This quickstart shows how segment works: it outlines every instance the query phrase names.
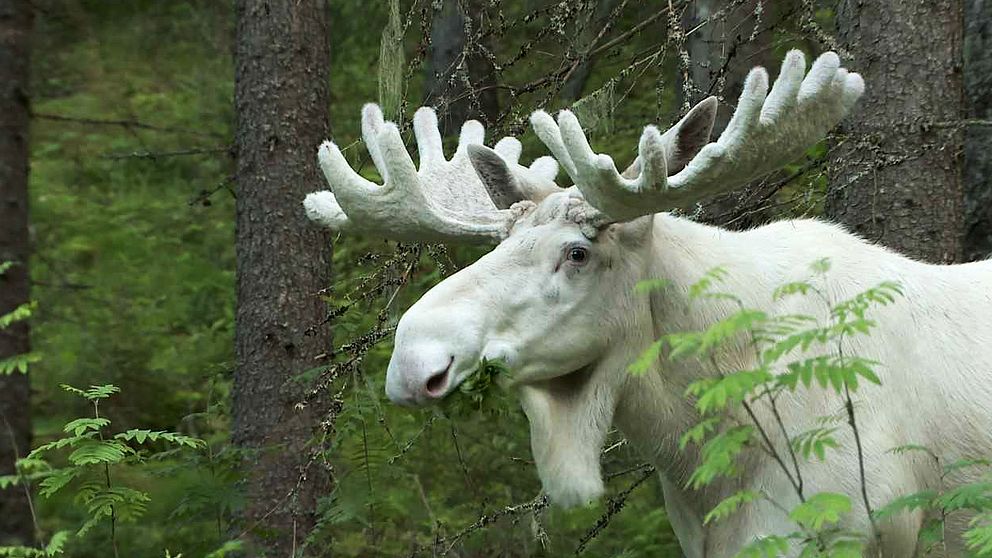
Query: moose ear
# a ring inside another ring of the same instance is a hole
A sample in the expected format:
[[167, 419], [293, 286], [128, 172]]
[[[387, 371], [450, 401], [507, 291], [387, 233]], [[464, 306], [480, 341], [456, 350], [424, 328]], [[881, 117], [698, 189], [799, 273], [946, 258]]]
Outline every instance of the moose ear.
[[674, 137], [672, 137], [667, 159], [669, 175], [673, 175], [684, 168], [709, 141], [717, 114], [718, 104], [716, 97], [711, 96], [696, 105], [670, 132], [674, 132]]
[[[663, 134], [662, 139], [665, 150], [668, 176], [672, 176], [682, 170], [699, 152], [709, 141], [717, 113], [718, 104], [716, 97], [709, 97], [695, 106], [683, 119]], [[641, 171], [641, 157], [637, 157], [621, 175], [628, 179], [636, 179]]]
[[485, 187], [491, 199], [498, 209], [507, 209], [514, 203], [527, 199], [518, 181], [502, 157], [493, 150], [480, 144], [470, 144], [467, 148], [467, 153], [475, 171]]

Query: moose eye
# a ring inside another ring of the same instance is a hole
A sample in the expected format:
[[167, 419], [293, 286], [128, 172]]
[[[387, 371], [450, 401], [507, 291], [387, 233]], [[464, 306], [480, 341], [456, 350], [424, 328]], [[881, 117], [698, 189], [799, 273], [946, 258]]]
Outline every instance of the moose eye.
[[566, 257], [569, 262], [576, 264], [585, 264], [589, 257], [588, 249], [581, 247], [572, 247], [568, 249]]

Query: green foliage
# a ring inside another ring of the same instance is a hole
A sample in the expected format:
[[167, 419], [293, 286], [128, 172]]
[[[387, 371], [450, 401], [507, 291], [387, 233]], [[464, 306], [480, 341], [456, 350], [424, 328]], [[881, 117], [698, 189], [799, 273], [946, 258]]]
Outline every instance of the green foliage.
[[[184, 447], [195, 450], [206, 446], [203, 440], [177, 433], [134, 429], [115, 434], [110, 433], [111, 420], [100, 415], [100, 403], [120, 391], [117, 386], [107, 384], [81, 389], [68, 385], [62, 386], [65, 391], [92, 404], [92, 416], [74, 418], [63, 425], [64, 436], [39, 446], [17, 463], [17, 474], [0, 478], [0, 486], [37, 483], [40, 496], [51, 498], [71, 490], [73, 502], [83, 510], [83, 520], [74, 535], [81, 538], [104, 522], [110, 524], [110, 544], [115, 548], [119, 545], [116, 539], [119, 524], [136, 522], [147, 513], [151, 497], [143, 490], [121, 484], [117, 472], [125, 468], [140, 468], [170, 447]], [[69, 531], [59, 531], [51, 537], [45, 549], [41, 550], [24, 547], [0, 547], [0, 556], [50, 556], [62, 553], [69, 536]], [[159, 448], [150, 451], [140, 446], [158, 443]], [[64, 466], [52, 465], [57, 461], [64, 461]], [[71, 450], [66, 456], [64, 450]]]
[[835, 524], [840, 521], [842, 516], [850, 512], [852, 507], [850, 500], [846, 495], [834, 493], [821, 492], [813, 495], [790, 511], [789, 517], [798, 524], [809, 531], [816, 532], [822, 531], [824, 527]]
[[33, 352], [16, 355], [6, 358], [0, 360], [0, 375], [9, 375], [15, 372], [23, 373], [27, 373], [30, 365], [41, 361], [42, 357], [39, 353]]
[[[920, 534], [920, 547], [929, 549], [944, 543], [944, 526], [949, 516], [962, 513], [971, 515], [967, 530], [964, 534], [965, 543], [975, 557], [984, 558], [992, 556], [992, 529], [989, 524], [992, 513], [992, 463], [986, 458], [965, 458], [941, 465], [940, 490], [929, 490], [903, 495], [874, 512], [875, 518], [881, 520], [903, 513], [921, 510], [931, 515]], [[906, 445], [890, 450], [897, 453], [920, 452], [940, 461], [927, 447], [916, 445]], [[965, 469], [973, 469], [965, 481], [952, 488], [945, 488], [948, 477]]]
[[833, 435], [838, 429], [833, 427], [818, 427], [801, 433], [794, 436], [791, 441], [793, 450], [799, 453], [804, 459], [808, 460], [815, 455], [821, 462], [826, 458], [826, 450], [830, 448], [836, 448], [840, 447]]
[[758, 492], [750, 490], [744, 490], [736, 493], [726, 498], [706, 514], [704, 518], [704, 525], [714, 521], [718, 521], [727, 517], [744, 505], [764, 497]]
[[13, 310], [0, 316], [0, 329], [5, 329], [9, 327], [14, 323], [26, 320], [31, 317], [37, 306], [36, 302], [31, 302], [27, 303], [23, 303]]
[[455, 391], [446, 396], [442, 408], [446, 415], [453, 418], [464, 417], [477, 411], [499, 412], [505, 409], [508, 404], [507, 399], [495, 390], [501, 378], [508, 378], [510, 373], [505, 363], [501, 361], [489, 361], [483, 358], [480, 362], [475, 371], [461, 382]]
[[[801, 556], [860, 556], [863, 542], [838, 529], [853, 507], [847, 495], [828, 492], [805, 494], [799, 461], [826, 460], [828, 451], [841, 449], [832, 417], [819, 417], [820, 425], [788, 437], [786, 451], [771, 438], [788, 431], [778, 409], [778, 395], [803, 389], [828, 389], [847, 402], [849, 426], [857, 428], [849, 395], [859, 389], [862, 380], [878, 385], [882, 384], [875, 370], [881, 364], [844, 351], [844, 339], [869, 334], [876, 323], [867, 318], [870, 308], [891, 304], [901, 291], [898, 285], [887, 281], [845, 300], [831, 303], [822, 285], [830, 268], [829, 260], [818, 260], [810, 266], [811, 279], [786, 283], [771, 292], [772, 303], [797, 296], [821, 302], [825, 309], [820, 315], [774, 314], [746, 307], [737, 296], [715, 290], [729, 275], [725, 268], [712, 269], [688, 289], [691, 301], [710, 301], [728, 305], [734, 309], [702, 331], [670, 333], [651, 345], [630, 368], [632, 373], [646, 373], [663, 354], [672, 360], [692, 358], [712, 365], [713, 374], [689, 384], [686, 393], [703, 419], [681, 435], [680, 446], [700, 445], [699, 462], [686, 484], [696, 490], [723, 478], [736, 478], [740, 456], [749, 449], [771, 455], [794, 489], [799, 503], [787, 512], [798, 528], [797, 532], [758, 538], [739, 552], [738, 556], [778, 556], [796, 543], [802, 550]], [[766, 501], [781, 510], [783, 506], [765, 493], [745, 489], [728, 496], [705, 516], [705, 523], [725, 519], [744, 506]], [[724, 370], [718, 364], [721, 352], [729, 347], [741, 347], [753, 354], [754, 369]]]
[[986, 511], [975, 516], [969, 523], [970, 529], [965, 533], [964, 537], [967, 545], [977, 556], [983, 557], [992, 556], [992, 511]]
[[757, 539], [748, 545], [737, 554], [737, 558], [776, 558], [786, 553], [789, 549], [789, 541], [787, 538], [778, 536], [770, 536]]
[[[778, 395], [803, 389], [828, 390], [843, 400], [848, 426], [857, 435], [857, 424], [850, 394], [860, 389], [862, 381], [882, 385], [876, 370], [882, 363], [855, 355], [844, 349], [846, 339], [870, 334], [876, 323], [868, 317], [872, 309], [894, 303], [902, 291], [898, 284], [885, 281], [848, 299], [831, 303], [823, 283], [830, 268], [829, 260], [819, 260], [809, 267], [813, 279], [786, 283], [772, 291], [773, 302], [799, 296], [821, 302], [826, 308], [825, 317], [798, 315], [773, 315], [745, 308], [736, 296], [712, 291], [728, 274], [722, 267], [707, 274], [689, 290], [692, 300], [722, 300], [738, 307], [704, 331], [670, 334], [651, 345], [630, 368], [632, 373], [645, 373], [667, 352], [668, 359], [692, 358], [711, 363], [715, 374], [690, 384], [686, 391], [703, 419], [682, 434], [679, 446], [700, 445], [700, 462], [686, 484], [696, 490], [719, 479], [736, 477], [738, 458], [751, 447], [771, 456], [792, 485], [800, 502], [787, 512], [798, 531], [758, 538], [738, 553], [739, 557], [780, 556], [796, 544], [802, 557], [861, 558], [865, 541], [841, 528], [854, 505], [846, 494], [827, 492], [804, 494], [800, 462], [827, 460], [828, 451], [842, 451], [836, 417], [816, 417], [817, 426], [789, 436], [787, 453], [770, 438], [787, 431], [777, 407]], [[922, 510], [930, 514], [919, 534], [920, 548], [929, 549], [943, 543], [946, 518], [953, 513], [973, 513], [964, 540], [975, 557], [992, 557], [992, 471], [954, 487], [903, 495], [878, 509], [867, 509], [874, 523], [901, 513]], [[782, 511], [782, 505], [763, 492], [743, 489], [724, 499], [705, 516], [705, 523], [726, 519], [744, 506], [766, 501]], [[752, 350], [757, 367], [745, 370], [723, 370], [717, 365], [719, 351], [736, 343]], [[965, 458], [941, 465], [942, 485], [949, 475], [992, 466], [988, 458]], [[941, 459], [925, 446], [909, 444], [890, 449], [895, 454], [921, 453], [938, 463]], [[664, 282], [645, 282], [644, 291]]]

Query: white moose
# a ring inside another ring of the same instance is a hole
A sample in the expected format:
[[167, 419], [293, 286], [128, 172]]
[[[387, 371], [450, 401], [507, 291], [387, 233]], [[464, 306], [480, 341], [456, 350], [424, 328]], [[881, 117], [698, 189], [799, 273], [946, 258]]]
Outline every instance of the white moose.
[[[664, 213], [761, 176], [800, 156], [840, 121], [864, 91], [862, 78], [841, 68], [834, 52], [819, 56], [806, 76], [804, 55], [790, 51], [769, 94], [766, 70], [752, 69], [729, 126], [716, 142], [707, 144], [716, 108], [715, 98], [705, 99], [665, 134], [646, 126], [635, 162], [621, 175], [609, 156], [593, 153], [574, 114], [563, 110], [556, 121], [542, 110], [531, 115], [532, 127], [576, 185], [565, 190], [555, 186], [556, 162], [544, 156], [528, 168], [519, 165], [520, 142], [506, 137], [491, 150], [483, 146], [482, 124], [466, 122], [454, 158], [445, 160], [433, 110], [421, 107], [413, 118], [421, 168], [416, 169], [394, 124], [385, 122], [377, 106], [364, 107], [362, 136], [385, 184], [372, 184], [353, 171], [335, 144], [322, 144], [318, 161], [333, 192], [314, 192], [303, 202], [310, 218], [327, 226], [410, 241], [498, 242], [492, 251], [431, 289], [400, 319], [386, 381], [388, 398], [406, 406], [436, 401], [452, 391], [485, 359], [506, 361], [530, 424], [532, 449], [543, 486], [554, 502], [569, 506], [596, 498], [603, 490], [599, 459], [607, 431], [613, 424], [658, 468], [671, 522], [688, 558], [732, 556], [757, 536], [791, 533], [796, 528], [780, 510], [763, 501], [744, 508], [724, 521], [703, 525], [702, 517], [724, 498], [741, 489], [761, 490], [789, 509], [799, 502], [794, 491], [768, 454], [745, 452], [738, 479], [720, 481], [696, 492], [684, 487], [699, 454], [678, 449], [678, 439], [700, 416], [684, 395], [687, 384], [716, 372], [703, 362], [659, 360], [646, 375], [632, 376], [626, 368], [650, 343], [666, 333], [701, 330], [737, 309], [726, 301], [689, 302], [688, 287], [718, 265], [730, 272], [722, 289], [769, 313], [823, 314], [822, 305], [801, 297], [772, 302], [770, 294], [777, 285], [808, 278], [810, 262], [827, 257], [833, 262], [826, 287], [835, 300], [845, 299], [885, 280], [900, 282], [905, 299], [875, 313], [879, 326], [871, 335], [849, 340], [850, 352], [882, 362], [882, 387], [862, 387], [855, 399], [865, 456], [868, 495], [875, 508], [899, 496], [966, 479], [943, 479], [929, 458], [888, 452], [895, 446], [920, 443], [948, 461], [992, 450], [992, 262], [942, 266], [919, 263], [845, 232], [841, 227], [815, 220], [782, 221], [745, 232], [731, 232]], [[923, 513], [905, 513], [880, 524], [882, 545], [878, 549], [864, 508], [857, 505], [843, 527], [863, 534], [872, 554], [903, 558], [915, 555]], [[860, 503], [860, 476], [852, 439], [841, 437], [842, 450], [804, 468], [806, 492], [841, 491]], [[783, 395], [779, 400], [784, 420], [794, 434], [810, 428], [812, 419], [843, 408], [833, 392], [815, 390]], [[741, 343], [723, 349], [716, 362], [728, 371], [751, 368], [754, 355]], [[947, 555], [962, 556], [960, 522], [948, 524]], [[666, 279], [669, 287], [649, 295], [634, 293], [639, 280]]]

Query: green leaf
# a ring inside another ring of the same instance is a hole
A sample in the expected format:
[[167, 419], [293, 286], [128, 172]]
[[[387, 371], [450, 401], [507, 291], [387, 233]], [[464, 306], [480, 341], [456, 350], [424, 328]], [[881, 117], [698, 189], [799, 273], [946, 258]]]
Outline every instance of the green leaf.
[[64, 426], [64, 432], [71, 433], [75, 436], [79, 436], [88, 431], [98, 431], [110, 425], [110, 420], [103, 418], [79, 418], [71, 421]]
[[704, 518], [704, 524], [708, 524], [712, 521], [718, 521], [725, 518], [735, 512], [743, 505], [752, 502], [761, 498], [763, 496], [758, 492], [749, 490], [745, 490], [736, 493], [724, 499], [713, 508]]
[[992, 509], [992, 482], [986, 481], [961, 485], [938, 496], [934, 500], [934, 504], [948, 512], [960, 510], [970, 510], [980, 512]]
[[690, 442], [697, 445], [702, 443], [708, 433], [713, 431], [721, 421], [721, 417], [709, 417], [698, 423], [688, 430], [680, 437], [679, 446], [679, 450], [683, 450]]
[[825, 459], [826, 450], [829, 448], [837, 448], [838, 444], [836, 440], [832, 435], [837, 429], [836, 427], [823, 427], [812, 429], [799, 434], [794, 437], [791, 442], [793, 449], [799, 453], [807, 460], [814, 454], [821, 462]]
[[95, 384], [85, 391], [67, 384], [59, 384], [63, 390], [91, 401], [107, 398], [114, 394], [119, 392], [120, 390], [117, 386], [110, 384], [96, 386]]
[[837, 493], [822, 492], [813, 495], [804, 502], [796, 507], [790, 512], [789, 517], [794, 521], [805, 528], [814, 531], [820, 531], [825, 525], [837, 523], [843, 515], [851, 511], [851, 500], [845, 495]]
[[923, 550], [922, 556], [928, 556], [936, 546], [944, 541], [944, 524], [942, 520], [938, 518], [930, 518], [925, 522], [918, 535], [918, 548]]
[[842, 538], [831, 541], [827, 550], [826, 557], [831, 558], [864, 558], [864, 544], [860, 540], [848, 538]]
[[0, 315], [0, 330], [5, 329], [14, 323], [28, 319], [33, 313], [37, 306], [36, 301], [32, 301], [20, 305], [9, 313]]
[[928, 447], [917, 444], [906, 444], [891, 448], [888, 453], [899, 455], [911, 452], [922, 452], [935, 459], [938, 457]]
[[109, 384], [106, 385], [92, 386], [86, 391], [85, 396], [89, 401], [108, 398], [112, 395], [119, 392], [120, 390], [117, 386]]
[[637, 359], [633, 363], [628, 366], [628, 372], [635, 376], [647, 373], [658, 360], [662, 350], [666, 341], [660, 340], [653, 343], [639, 355]]
[[936, 492], [932, 491], [921, 491], [896, 498], [881, 508], [874, 511], [874, 515], [876, 519], [883, 519], [903, 511], [913, 511], [919, 509], [927, 510], [933, 506], [933, 501], [936, 496]]
[[115, 439], [143, 444], [147, 442], [154, 442], [163, 441], [176, 446], [183, 446], [196, 449], [205, 446], [206, 442], [200, 439], [173, 432], [161, 431], [155, 431], [144, 429], [133, 429], [114, 435]]
[[792, 282], [781, 285], [773, 291], [773, 300], [780, 300], [786, 297], [798, 294], [806, 296], [814, 288], [809, 282], [803, 281], [798, 282]]
[[729, 275], [726, 269], [722, 266], [718, 266], [707, 271], [700, 280], [690, 285], [688, 295], [690, 300], [698, 298], [708, 293], [713, 285], [721, 282]]
[[969, 528], [964, 534], [964, 539], [967, 546], [977, 557], [982, 558], [992, 557], [992, 511], [987, 511], [974, 517], [969, 523]]
[[822, 258], [813, 262], [810, 266], [811, 271], [815, 274], [820, 275], [827, 273], [831, 267], [831, 263], [830, 258]]
[[23, 374], [28, 372], [29, 365], [36, 363], [42, 360], [41, 354], [36, 352], [27, 353], [16, 355], [0, 360], [0, 375], [12, 375], [15, 371]]
[[737, 457], [743, 448], [750, 440], [754, 430], [753, 426], [745, 425], [732, 428], [719, 433], [704, 444], [701, 450], [701, 463], [693, 472], [687, 482], [687, 486], [697, 489], [710, 483], [717, 477], [730, 477], [736, 474], [735, 462]]
[[69, 467], [68, 468], [58, 469], [53, 471], [43, 479], [41, 480], [39, 493], [46, 498], [50, 497], [57, 493], [75, 479], [82, 471], [79, 467]]
[[68, 458], [71, 463], [78, 466], [106, 463], [112, 464], [121, 462], [124, 458], [126, 454], [133, 452], [128, 447], [116, 441], [104, 440], [87, 440], [71, 453]]
[[75, 447], [91, 439], [95, 434], [91, 432], [80, 436], [65, 437], [42, 445], [32, 451], [26, 458], [31, 459], [39, 458], [43, 454], [53, 450], [61, 449], [67, 447]]
[[70, 531], [62, 530], [53, 534], [45, 548], [44, 552], [48, 556], [56, 556], [64, 553], [64, 547], [70, 536]]
[[646, 294], [655, 291], [662, 290], [672, 285], [671, 281], [666, 279], [662, 279], [648, 279], [639, 281], [635, 286], [635, 293], [642, 294]]
[[943, 466], [945, 474], [965, 468], [978, 467], [989, 467], [992, 463], [989, 459], [977, 458], [964, 458]]
[[757, 539], [746, 546], [734, 556], [736, 558], [777, 558], [789, 551], [789, 541], [787, 538], [774, 535]]
[[697, 395], [696, 408], [703, 416], [724, 409], [729, 405], [735, 405], [741, 402], [757, 388], [772, 380], [774, 376], [766, 369], [758, 369], [756, 370], [746, 370], [725, 375], [710, 384]]

